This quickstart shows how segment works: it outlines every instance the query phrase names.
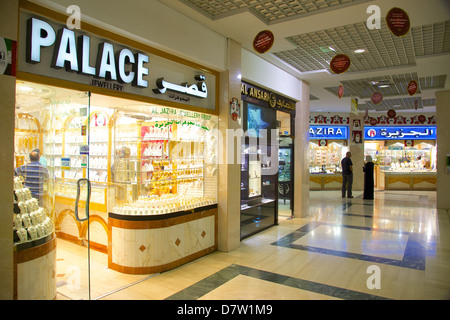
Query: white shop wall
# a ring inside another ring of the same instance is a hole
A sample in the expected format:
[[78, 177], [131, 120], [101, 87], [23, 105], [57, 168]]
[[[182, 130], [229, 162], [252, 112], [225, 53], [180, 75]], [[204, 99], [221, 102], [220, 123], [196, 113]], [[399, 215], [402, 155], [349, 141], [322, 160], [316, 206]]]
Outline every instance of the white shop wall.
[[82, 14], [82, 20], [109, 31], [122, 35], [139, 42], [211, 68], [221, 71], [226, 69], [227, 39], [156, 0], [147, 0], [143, 1], [131, 0], [126, 1], [118, 0], [35, 0], [33, 1], [54, 10], [65, 13], [68, 6], [73, 5], [79, 6]]
[[275, 66], [271, 64], [254, 53], [242, 48], [242, 79], [263, 87], [295, 100], [302, 101], [302, 81]]

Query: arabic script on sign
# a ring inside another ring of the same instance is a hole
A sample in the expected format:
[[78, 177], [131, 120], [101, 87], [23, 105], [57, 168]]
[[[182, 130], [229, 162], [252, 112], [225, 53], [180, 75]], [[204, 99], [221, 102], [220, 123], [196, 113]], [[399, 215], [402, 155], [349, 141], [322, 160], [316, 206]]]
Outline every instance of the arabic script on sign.
[[198, 75], [194, 77], [196, 81], [202, 81], [195, 84], [188, 85], [188, 83], [183, 83], [179, 85], [165, 81], [164, 78], [158, 78], [156, 82], [157, 88], [153, 89], [153, 92], [157, 94], [164, 94], [168, 90], [174, 91], [202, 98], [207, 98], [207, 87], [204, 81], [206, 79], [204, 75]]

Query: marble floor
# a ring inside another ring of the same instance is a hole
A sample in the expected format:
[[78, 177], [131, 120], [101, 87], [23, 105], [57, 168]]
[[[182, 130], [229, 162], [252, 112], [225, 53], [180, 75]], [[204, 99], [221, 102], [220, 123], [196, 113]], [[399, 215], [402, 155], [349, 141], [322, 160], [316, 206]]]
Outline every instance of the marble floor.
[[281, 215], [278, 225], [242, 241], [239, 248], [227, 253], [218, 251], [177, 268], [148, 278], [141, 278], [132, 285], [102, 296], [103, 300], [329, 300], [446, 300], [450, 299], [450, 223], [448, 210], [436, 210], [436, 193], [419, 191], [381, 191], [375, 193], [375, 200], [363, 200], [360, 192], [354, 192], [354, 199], [342, 199], [339, 191], [319, 191], [310, 193], [309, 214], [306, 218], [291, 218], [289, 214]]

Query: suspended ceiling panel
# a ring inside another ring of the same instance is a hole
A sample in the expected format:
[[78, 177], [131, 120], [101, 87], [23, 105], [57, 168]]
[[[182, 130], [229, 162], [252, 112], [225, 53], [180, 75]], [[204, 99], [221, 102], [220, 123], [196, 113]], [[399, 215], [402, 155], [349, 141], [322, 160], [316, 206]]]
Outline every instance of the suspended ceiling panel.
[[330, 10], [334, 10], [369, 1], [370, 0], [179, 0], [212, 20], [215, 20], [248, 11], [252, 13], [262, 21], [268, 25], [283, 22], [288, 20], [295, 19], [310, 15], [324, 12]]
[[[415, 66], [417, 57], [450, 53], [450, 20], [412, 28], [410, 32], [402, 37], [396, 37], [386, 28], [369, 30], [364, 22], [337, 27], [324, 30], [291, 36], [286, 38], [297, 48], [290, 50], [277, 52], [273, 54], [301, 72], [309, 72], [327, 69], [330, 73], [329, 64], [332, 58], [338, 53], [343, 53], [349, 56], [351, 60], [351, 66], [347, 72], [361, 72], [398, 67]], [[358, 49], [364, 49], [365, 53], [354, 53]]]

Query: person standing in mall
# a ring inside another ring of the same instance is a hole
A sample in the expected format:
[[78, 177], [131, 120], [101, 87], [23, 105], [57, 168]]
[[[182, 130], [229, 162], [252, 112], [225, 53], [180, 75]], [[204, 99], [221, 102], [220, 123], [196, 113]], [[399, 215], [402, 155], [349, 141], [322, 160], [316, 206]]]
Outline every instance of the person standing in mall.
[[363, 166], [364, 176], [364, 190], [363, 199], [372, 200], [374, 199], [374, 164], [371, 156], [369, 155], [367, 156], [366, 157], [366, 163], [364, 167]]
[[353, 172], [353, 164], [351, 160], [351, 152], [347, 152], [346, 157], [342, 159], [341, 163], [343, 179], [342, 190], [342, 198], [345, 198], [347, 191], [347, 197], [349, 198], [353, 198], [352, 194]]
[[49, 174], [48, 169], [39, 162], [40, 156], [39, 152], [33, 150], [29, 155], [31, 163], [23, 165], [15, 169], [15, 176], [21, 176], [24, 178], [25, 186], [29, 188], [31, 193], [33, 197], [39, 200], [39, 205], [42, 206], [43, 204], [44, 190], [44, 182], [49, 179]]

